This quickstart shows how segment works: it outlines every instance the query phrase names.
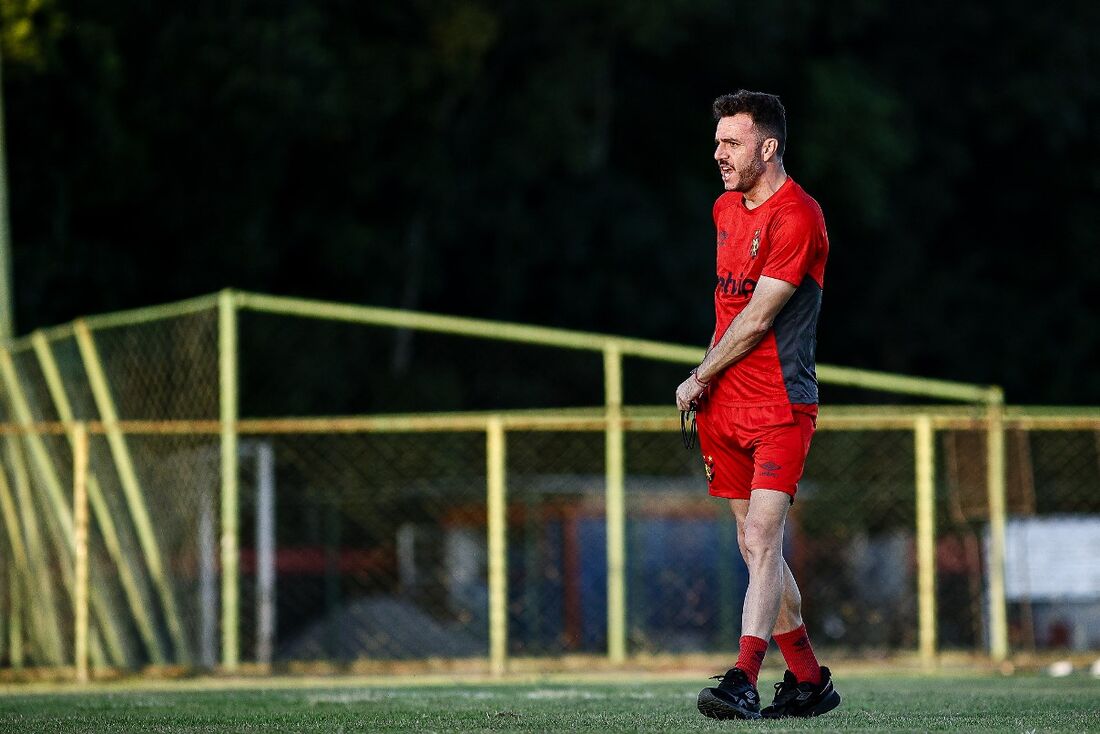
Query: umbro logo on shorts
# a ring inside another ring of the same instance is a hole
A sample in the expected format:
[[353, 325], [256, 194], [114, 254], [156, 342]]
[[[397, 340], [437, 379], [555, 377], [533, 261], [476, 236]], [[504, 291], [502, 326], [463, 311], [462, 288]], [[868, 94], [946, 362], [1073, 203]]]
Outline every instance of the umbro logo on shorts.
[[777, 472], [782, 469], [782, 466], [770, 461], [761, 465], [760, 469], [765, 470], [761, 472], [761, 476], [772, 477], [776, 477], [778, 476]]

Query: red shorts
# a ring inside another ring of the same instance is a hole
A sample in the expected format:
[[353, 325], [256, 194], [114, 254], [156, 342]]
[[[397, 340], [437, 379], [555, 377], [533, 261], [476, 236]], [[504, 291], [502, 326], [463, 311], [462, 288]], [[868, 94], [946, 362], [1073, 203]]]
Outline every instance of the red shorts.
[[749, 499], [752, 489], [778, 490], [790, 494], [792, 502], [802, 475], [812, 436], [816, 427], [817, 405], [809, 405], [754, 407], [729, 407], [716, 404], [705, 404], [697, 414], [698, 435], [711, 495], [731, 499]]

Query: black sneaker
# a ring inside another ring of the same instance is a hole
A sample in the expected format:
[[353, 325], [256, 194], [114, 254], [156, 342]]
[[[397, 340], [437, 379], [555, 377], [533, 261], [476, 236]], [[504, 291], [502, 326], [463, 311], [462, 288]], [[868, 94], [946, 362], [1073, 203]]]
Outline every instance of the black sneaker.
[[738, 668], [732, 668], [723, 676], [712, 676], [720, 682], [717, 687], [706, 688], [701, 691], [698, 698], [698, 710], [705, 716], [716, 719], [761, 719], [759, 696], [756, 687], [748, 681], [746, 674]]
[[821, 682], [817, 685], [807, 682], [800, 683], [790, 669], [785, 672], [783, 681], [775, 684], [776, 693], [771, 705], [763, 709], [761, 714], [764, 718], [775, 719], [787, 717], [814, 717], [825, 713], [837, 707], [841, 701], [841, 697], [832, 684], [830, 671], [826, 666], [821, 666]]

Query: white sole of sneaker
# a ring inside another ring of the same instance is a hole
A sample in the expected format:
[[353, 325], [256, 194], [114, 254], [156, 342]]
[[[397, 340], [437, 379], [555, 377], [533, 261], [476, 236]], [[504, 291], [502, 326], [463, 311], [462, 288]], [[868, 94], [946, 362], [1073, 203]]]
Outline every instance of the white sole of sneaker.
[[710, 718], [719, 719], [738, 719], [753, 720], [762, 718], [758, 711], [753, 711], [730, 703], [714, 695], [711, 688], [707, 688], [700, 691], [697, 707], [701, 714]]

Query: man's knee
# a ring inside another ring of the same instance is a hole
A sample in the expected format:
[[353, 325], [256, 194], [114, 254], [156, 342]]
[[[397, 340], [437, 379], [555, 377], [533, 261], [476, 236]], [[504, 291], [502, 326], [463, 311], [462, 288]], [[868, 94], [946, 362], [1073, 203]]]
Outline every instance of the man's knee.
[[742, 545], [742, 551], [747, 563], [765, 562], [781, 556], [782, 534], [782, 528], [776, 528], [764, 523], [755, 522], [750, 519], [745, 525], [744, 531], [739, 538]]
[[748, 551], [746, 547], [745, 541], [744, 524], [739, 522], [737, 525], [737, 543], [743, 558], [744, 558], [747, 563], [748, 557]]

